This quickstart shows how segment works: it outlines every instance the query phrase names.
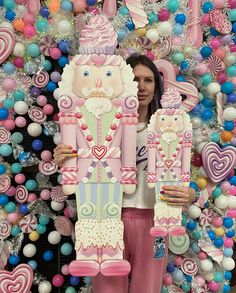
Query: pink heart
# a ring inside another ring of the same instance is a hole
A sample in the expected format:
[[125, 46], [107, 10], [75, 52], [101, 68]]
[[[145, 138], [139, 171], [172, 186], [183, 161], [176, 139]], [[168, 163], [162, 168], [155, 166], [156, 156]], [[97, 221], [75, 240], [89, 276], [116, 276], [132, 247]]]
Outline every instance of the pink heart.
[[20, 264], [11, 272], [5, 270], [1, 270], [0, 273], [0, 285], [1, 283], [0, 289], [0, 293], [28, 293], [30, 290], [33, 280], [33, 272], [30, 266], [25, 264]]
[[15, 36], [11, 30], [9, 28], [1, 27], [0, 30], [0, 64], [1, 64], [8, 58], [12, 51], [14, 47], [15, 43]]
[[165, 162], [164, 162], [166, 167], [169, 168], [173, 165], [173, 160], [165, 160]]
[[92, 58], [93, 63], [98, 67], [102, 66], [105, 62], [106, 60], [106, 56], [104, 54], [98, 55], [94, 54], [96, 55], [92, 55], [91, 60]]
[[95, 157], [99, 160], [100, 160], [104, 157], [107, 152], [107, 148], [104, 146], [93, 146], [92, 148], [92, 152]]
[[228, 146], [222, 149], [215, 143], [211, 142], [206, 144], [203, 148], [202, 153], [202, 158], [204, 167], [206, 172], [208, 176], [213, 182], [218, 183], [227, 177], [227, 176], [235, 166], [236, 162], [236, 150], [233, 146]]

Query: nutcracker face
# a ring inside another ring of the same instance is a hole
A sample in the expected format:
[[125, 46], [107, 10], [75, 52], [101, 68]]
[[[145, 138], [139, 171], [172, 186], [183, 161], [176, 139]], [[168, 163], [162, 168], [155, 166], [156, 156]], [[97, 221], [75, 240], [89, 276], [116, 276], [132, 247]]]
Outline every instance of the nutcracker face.
[[168, 132], [172, 132], [176, 133], [181, 132], [184, 130], [184, 119], [183, 115], [175, 115], [177, 114], [171, 115], [166, 115], [160, 114], [162, 115], [157, 115], [155, 129], [158, 132], [163, 133]]
[[119, 66], [100, 66], [100, 67], [89, 65], [82, 65], [76, 67], [76, 71], [74, 80], [73, 85], [73, 92], [77, 95], [85, 99], [95, 98], [99, 98], [112, 99], [120, 96], [123, 91], [123, 87], [120, 68]]

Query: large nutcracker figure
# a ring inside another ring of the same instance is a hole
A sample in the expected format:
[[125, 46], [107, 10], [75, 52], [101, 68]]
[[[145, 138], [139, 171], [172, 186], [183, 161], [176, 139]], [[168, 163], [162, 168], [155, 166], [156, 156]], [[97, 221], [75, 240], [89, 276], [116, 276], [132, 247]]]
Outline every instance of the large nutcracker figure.
[[148, 184], [150, 188], [155, 187], [156, 201], [154, 209], [154, 226], [150, 232], [153, 237], [171, 235], [176, 236], [185, 234], [186, 230], [181, 224], [182, 216], [182, 207], [176, 206], [170, 206], [161, 199], [162, 186], [167, 185], [171, 185], [188, 187], [190, 180], [190, 169], [192, 138], [192, 127], [189, 115], [181, 108], [182, 98], [178, 91], [174, 88], [169, 88], [164, 93], [161, 99], [162, 109], [158, 109], [152, 116], [148, 128]]
[[70, 274], [80, 276], [93, 276], [100, 272], [105, 276], [126, 275], [130, 270], [130, 264], [123, 257], [123, 225], [121, 218], [122, 196], [123, 192], [134, 193], [136, 184], [136, 133], [138, 101], [137, 96], [137, 83], [133, 81], [134, 77], [131, 67], [127, 65], [121, 56], [113, 55], [116, 43], [112, 43], [117, 36], [106, 16], [96, 15], [91, 19], [82, 32], [80, 40], [80, 50], [83, 54], [75, 56], [65, 68], [57, 92], [60, 97], [58, 103], [60, 111], [60, 121], [62, 142], [73, 147], [77, 152], [77, 157], [67, 160], [62, 169], [62, 183], [64, 192], [68, 194], [76, 193], [78, 220], [75, 225], [76, 244], [75, 242], [76, 259], [69, 264]]

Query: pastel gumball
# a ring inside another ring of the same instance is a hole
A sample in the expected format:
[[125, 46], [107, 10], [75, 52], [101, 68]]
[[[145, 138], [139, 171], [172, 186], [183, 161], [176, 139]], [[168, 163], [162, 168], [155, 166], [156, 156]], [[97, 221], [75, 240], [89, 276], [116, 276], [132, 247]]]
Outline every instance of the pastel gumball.
[[50, 151], [46, 150], [44, 150], [41, 154], [41, 159], [47, 162], [51, 160], [52, 158], [52, 153]]
[[209, 289], [213, 292], [218, 292], [219, 288], [220, 288], [220, 284], [214, 281], [212, 281], [208, 283], [208, 285]]
[[16, 117], [15, 122], [16, 126], [20, 128], [22, 128], [26, 126], [26, 122], [27, 123], [25, 118], [20, 116], [18, 117]]
[[199, 217], [201, 214], [201, 209], [198, 207], [194, 205], [190, 205], [188, 209], [187, 210], [188, 215], [193, 219], [195, 219], [199, 218]]
[[35, 245], [30, 243], [28, 244], [26, 244], [23, 249], [23, 253], [25, 257], [29, 257], [29, 258], [33, 257], [36, 253], [37, 250]]
[[57, 274], [53, 276], [52, 280], [52, 284], [56, 287], [61, 287], [63, 285], [64, 281], [64, 277], [60, 274]]
[[220, 9], [224, 8], [226, 4], [225, 1], [226, 0], [213, 0], [214, 8], [219, 9]]
[[21, 115], [25, 115], [28, 111], [28, 106], [26, 102], [24, 101], [17, 101], [14, 106], [14, 109], [17, 114]]
[[225, 238], [224, 243], [224, 247], [229, 248], [233, 247], [234, 246], [234, 242], [233, 242], [232, 238]]
[[41, 106], [43, 106], [47, 104], [47, 97], [43, 95], [39, 95], [36, 100], [38, 105]]
[[224, 257], [222, 263], [221, 261], [221, 265], [223, 268], [224, 269], [228, 271], [229, 271], [233, 270], [235, 266], [235, 262], [232, 258], [228, 257]]
[[179, 256], [177, 256], [174, 258], [174, 262], [176, 266], [181, 266], [182, 262], [183, 262], [183, 258]]
[[62, 266], [61, 269], [61, 273], [64, 275], [69, 275], [69, 266], [70, 265], [66, 264]]
[[44, 104], [43, 110], [44, 114], [49, 115], [51, 115], [54, 111], [54, 107], [50, 104], [46, 104], [45, 106]]
[[198, 286], [202, 287], [205, 283], [206, 282], [204, 278], [200, 275], [196, 275], [195, 278], [195, 280]]
[[4, 124], [5, 129], [6, 129], [10, 131], [14, 129], [16, 124], [15, 125], [15, 121], [13, 120], [6, 120]]
[[48, 293], [52, 292], [52, 286], [50, 282], [45, 280], [41, 282], [40, 283], [38, 286], [38, 292], [41, 293]]
[[221, 227], [223, 224], [223, 219], [220, 217], [213, 217], [212, 222], [212, 224], [216, 227]]
[[206, 260], [201, 260], [200, 262], [200, 266], [203, 271], [208, 272], [212, 270], [213, 266], [212, 260], [211, 262], [209, 259], [204, 259]]
[[199, 260], [203, 260], [207, 259], [207, 254], [204, 252], [202, 251], [198, 253], [198, 256]]
[[51, 196], [50, 190], [46, 189], [43, 189], [40, 194], [40, 198], [44, 200], [49, 200]]
[[36, 199], [37, 201], [37, 195], [34, 193], [29, 193], [28, 195], [27, 202], [30, 203], [35, 201]]
[[12, 213], [9, 213], [7, 216], [7, 220], [11, 223], [16, 223], [17, 222], [19, 218], [19, 214], [16, 212]]
[[236, 113], [235, 108], [231, 107], [226, 107], [228, 108], [224, 109], [223, 114], [223, 118], [226, 120], [230, 121], [234, 121], [236, 118]]
[[16, 88], [16, 84], [17, 85], [15, 80], [11, 78], [4, 78], [2, 82], [2, 87], [5, 91], [9, 92], [14, 90]]
[[40, 124], [36, 123], [30, 123], [27, 128], [27, 131], [30, 136], [35, 137], [39, 136], [42, 132], [42, 128]]
[[223, 181], [220, 186], [222, 190], [226, 193], [228, 192], [231, 186], [229, 182], [227, 181]]
[[53, 245], [57, 245], [61, 240], [61, 235], [56, 231], [51, 231], [48, 235], [48, 242]]
[[20, 174], [16, 174], [14, 178], [15, 182], [18, 184], [23, 184], [25, 182], [26, 178], [24, 174], [22, 173], [18, 173]]

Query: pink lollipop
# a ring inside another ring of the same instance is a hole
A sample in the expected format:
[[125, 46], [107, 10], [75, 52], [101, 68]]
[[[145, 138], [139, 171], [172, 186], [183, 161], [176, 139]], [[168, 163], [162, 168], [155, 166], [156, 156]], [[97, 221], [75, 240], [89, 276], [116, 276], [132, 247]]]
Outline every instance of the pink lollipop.
[[9, 56], [13, 50], [15, 43], [15, 37], [11, 30], [9, 28], [1, 27], [0, 28], [0, 64], [2, 64]]
[[5, 239], [10, 235], [11, 231], [11, 224], [9, 223], [7, 219], [0, 219], [0, 238]]
[[20, 220], [19, 225], [23, 233], [30, 233], [35, 230], [36, 227], [38, 223], [37, 220], [36, 216], [32, 214], [29, 214], [25, 216]]
[[42, 162], [41, 160], [38, 166], [38, 168], [41, 173], [45, 175], [51, 175], [57, 172], [58, 167], [54, 161], [52, 160], [46, 162], [42, 160]]
[[33, 76], [32, 81], [33, 85], [39, 88], [44, 88], [42, 87], [46, 86], [49, 81], [49, 74], [45, 71], [41, 70], [43, 71], [41, 71]]
[[217, 75], [218, 71], [219, 73], [222, 67], [221, 60], [219, 57], [218, 57], [214, 55], [212, 55], [206, 59], [206, 62], [210, 71], [213, 75]]
[[31, 120], [35, 122], [40, 124], [45, 122], [47, 120], [47, 116], [46, 116], [41, 108], [34, 106], [33, 106], [29, 109], [28, 114]]
[[193, 276], [197, 274], [198, 270], [198, 267], [195, 261], [190, 258], [184, 258], [183, 263], [182, 261], [181, 268], [182, 270], [185, 274]]
[[26, 293], [30, 292], [31, 287], [33, 280], [33, 272], [30, 266], [26, 264], [19, 264], [12, 272], [4, 270], [0, 271], [0, 285], [1, 283], [0, 289], [0, 293]]
[[11, 183], [11, 178], [10, 180], [9, 176], [5, 175], [1, 175], [0, 178], [0, 193], [2, 193], [6, 192], [9, 188]]
[[0, 144], [5, 144], [6, 142], [6, 144], [10, 143], [11, 139], [11, 133], [3, 127], [0, 127]]
[[23, 203], [27, 202], [28, 196], [28, 190], [26, 189], [24, 185], [18, 185], [16, 188], [15, 198], [18, 203]]

